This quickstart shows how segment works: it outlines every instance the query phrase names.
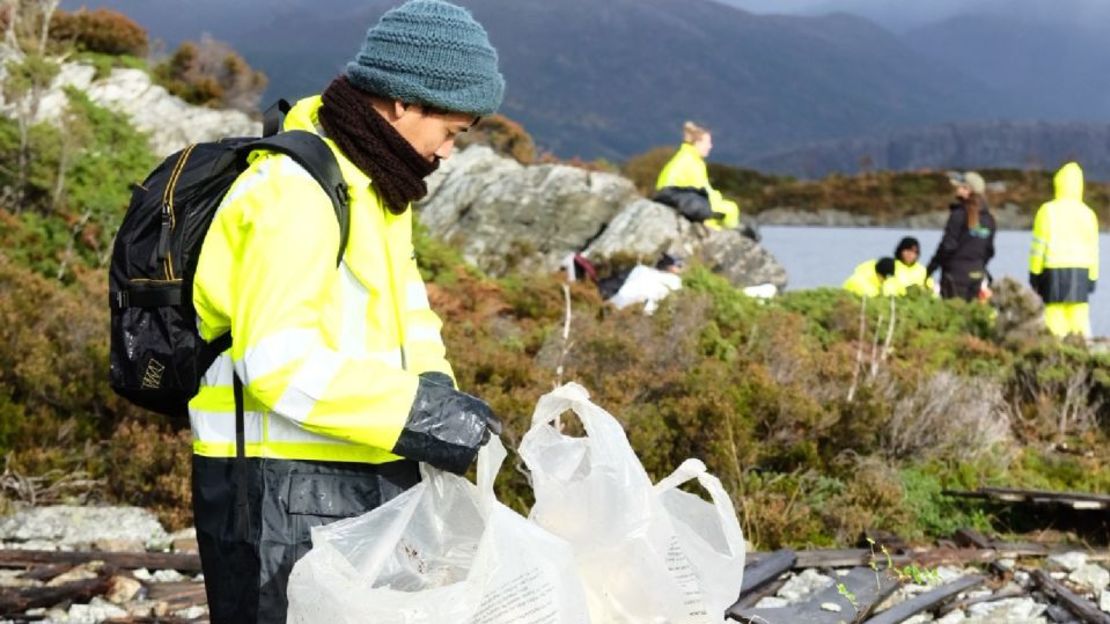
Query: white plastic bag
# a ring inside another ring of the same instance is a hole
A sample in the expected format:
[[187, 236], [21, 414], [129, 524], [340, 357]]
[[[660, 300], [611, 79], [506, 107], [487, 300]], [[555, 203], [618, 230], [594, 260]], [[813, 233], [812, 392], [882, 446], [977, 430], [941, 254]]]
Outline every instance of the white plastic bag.
[[[700, 461], [688, 462], [654, 488], [617, 420], [591, 402], [585, 389], [572, 382], [540, 398], [529, 432], [523, 437], [519, 451], [532, 473], [536, 502], [530, 517], [541, 526], [568, 541], [574, 548], [594, 623], [719, 624], [739, 593], [744, 562], [743, 538], [732, 505], [718, 480], [706, 473]], [[588, 435], [579, 438], [563, 435], [550, 423], [569, 409], [579, 417]], [[697, 478], [714, 499], [712, 504], [675, 488], [691, 478]]]
[[506, 453], [496, 438], [479, 453], [477, 487], [464, 478], [429, 468], [421, 483], [384, 505], [364, 515], [312, 529], [313, 549], [294, 566], [288, 588], [290, 623], [441, 624], [447, 622], [466, 624], [580, 624], [589, 622], [586, 600], [569, 545], [494, 500], [493, 481]]

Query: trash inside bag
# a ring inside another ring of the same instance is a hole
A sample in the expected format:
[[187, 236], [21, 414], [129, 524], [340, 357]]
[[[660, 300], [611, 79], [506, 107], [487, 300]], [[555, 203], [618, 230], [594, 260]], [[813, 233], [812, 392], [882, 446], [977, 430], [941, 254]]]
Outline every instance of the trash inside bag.
[[386, 504], [364, 515], [312, 529], [313, 549], [294, 566], [289, 583], [289, 623], [326, 623], [424, 624], [454, 622], [469, 624], [582, 624], [590, 621], [584, 592], [569, 545], [493, 499], [493, 481], [506, 453], [495, 438], [479, 454], [477, 487], [464, 478], [428, 468], [421, 483]]
[[[731, 501], [718, 480], [707, 473], [701, 461], [691, 459], [655, 487], [635, 455], [620, 424], [607, 412], [593, 404], [584, 388], [572, 382], [542, 397], [535, 411], [530, 431], [523, 438], [519, 450], [532, 475], [536, 501], [530, 516], [539, 525], [572, 544], [588, 597], [591, 620], [596, 623], [720, 624], [726, 609], [736, 601], [742, 581], [745, 549], [742, 534]], [[586, 437], [565, 436], [551, 424], [566, 411], [574, 411], [584, 426]], [[676, 488], [694, 478], [709, 495], [712, 503]]]

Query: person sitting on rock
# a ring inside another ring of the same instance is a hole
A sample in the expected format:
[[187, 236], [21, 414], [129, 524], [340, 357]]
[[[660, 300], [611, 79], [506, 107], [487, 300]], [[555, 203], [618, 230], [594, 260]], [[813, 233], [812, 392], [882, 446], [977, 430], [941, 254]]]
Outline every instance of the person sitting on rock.
[[933, 292], [934, 282], [928, 274], [925, 266], [918, 262], [920, 255], [920, 243], [915, 237], [904, 237], [897, 245], [894, 257], [895, 265], [894, 279], [898, 281], [903, 289], [919, 288], [929, 292]]
[[846, 290], [862, 297], [893, 296], [900, 296], [905, 294], [905, 288], [895, 277], [895, 259], [888, 257], [884, 257], [879, 259], [866, 261], [857, 266], [850, 277], [841, 286]]
[[713, 189], [709, 181], [706, 159], [712, 149], [712, 134], [706, 129], [688, 120], [683, 127], [684, 142], [675, 154], [663, 168], [657, 179], [655, 200], [673, 207], [690, 220], [704, 223], [708, 227], [715, 230], [740, 228], [740, 211], [736, 203], [723, 197], [719, 191]]

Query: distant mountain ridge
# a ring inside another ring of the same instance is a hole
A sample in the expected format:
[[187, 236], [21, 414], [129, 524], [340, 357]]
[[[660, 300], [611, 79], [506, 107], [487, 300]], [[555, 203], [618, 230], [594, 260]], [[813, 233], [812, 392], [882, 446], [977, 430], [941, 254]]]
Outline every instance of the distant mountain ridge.
[[1110, 124], [1026, 122], [983, 122], [979, 123], [956, 123], [896, 132], [874, 137], [825, 142], [750, 159], [744, 164], [763, 171], [783, 173], [809, 178], [819, 178], [834, 173], [853, 173], [863, 168], [900, 171], [906, 170], [985, 167], [1046, 170], [1054, 170], [1069, 160], [1079, 160], [1090, 179], [1110, 180]]
[[[736, 162], [750, 155], [815, 141], [976, 115], [978, 85], [928, 61], [876, 25], [845, 14], [818, 18], [759, 16], [707, 0], [461, 0], [487, 28], [500, 54], [509, 85], [503, 112], [524, 124], [541, 146], [563, 156], [619, 160], [658, 145], [678, 142], [682, 121], [693, 118], [715, 129], [716, 159]], [[294, 96], [320, 90], [354, 54], [368, 26], [396, 0], [333, 0], [325, 13], [304, 0], [283, 0], [279, 6], [263, 9], [236, 30], [223, 17], [211, 16], [215, 35], [223, 37], [271, 78], [271, 93]], [[133, 15], [157, 36], [168, 30], [179, 35], [182, 25], [157, 10], [160, 0], [117, 0], [107, 3]], [[198, 0], [190, 20], [223, 6], [210, 0]], [[232, 10], [240, 21], [248, 3], [240, 2]]]
[[[745, 0], [457, 0], [483, 21], [499, 51], [509, 84], [503, 112], [521, 122], [541, 147], [559, 156], [622, 160], [656, 146], [678, 143], [680, 125], [686, 118], [701, 122], [715, 130], [713, 160], [739, 164], [771, 163], [778, 172], [804, 152], [808, 161], [786, 172], [801, 176], [812, 170], [836, 170], [859, 159], [853, 154], [813, 156], [862, 141], [880, 145], [915, 128], [928, 128], [921, 137], [934, 136], [937, 127], [958, 122], [963, 128], [1000, 119], [1052, 119], [1056, 121], [1110, 121], [1110, 84], [1097, 68], [1110, 66], [1105, 37], [1082, 34], [1079, 24], [1109, 12], [1095, 0], [1059, 0], [1075, 10], [1056, 12], [1045, 6], [1024, 16], [995, 0], [969, 1], [967, 11], [981, 11], [896, 35], [863, 18], [841, 13], [818, 16], [756, 15], [727, 5]], [[370, 23], [401, 0], [329, 0], [326, 12], [308, 0], [194, 0], [183, 13], [173, 0], [99, 0], [136, 18], [171, 47], [184, 38], [196, 38], [204, 29], [227, 41], [271, 78], [269, 95], [292, 97], [320, 91], [354, 53]], [[975, 166], [1015, 166], [1034, 156], [1049, 163], [1061, 150], [1039, 153], [996, 151], [1091, 139], [1064, 126], [1049, 126], [1032, 142], [1021, 124], [994, 124], [991, 131], [1017, 136], [956, 133], [988, 142], [980, 149], [963, 151], [991, 159]], [[888, 10], [875, 0], [848, 0], [835, 6]], [[1056, 54], [1062, 40], [1082, 42], [1080, 48]], [[953, 152], [926, 146], [920, 150], [936, 155]], [[1022, 42], [1033, 41], [1038, 54], [1026, 53]], [[1078, 69], [1080, 82], [1067, 75], [1066, 68]], [[1052, 140], [1044, 137], [1058, 129], [1064, 134]], [[814, 7], [833, 6], [823, 0], [813, 0]], [[1088, 30], [1098, 33], [1097, 18]]]

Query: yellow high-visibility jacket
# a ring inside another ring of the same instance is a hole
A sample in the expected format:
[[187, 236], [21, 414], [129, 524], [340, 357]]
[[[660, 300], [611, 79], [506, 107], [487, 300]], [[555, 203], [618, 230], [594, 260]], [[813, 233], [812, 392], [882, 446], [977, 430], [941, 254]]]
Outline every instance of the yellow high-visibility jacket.
[[1099, 235], [1097, 218], [1093, 210], [1083, 203], [1083, 172], [1077, 163], [1068, 163], [1058, 171], [1054, 180], [1056, 198], [1042, 205], [1035, 216], [1029, 263], [1029, 272], [1036, 288], [1046, 303], [1076, 302], [1081, 303], [1088, 301], [1090, 283], [1097, 281], [1099, 274]]
[[916, 286], [931, 292], [933, 287], [933, 279], [928, 275], [926, 267], [922, 264], [916, 261], [913, 265], [907, 265], [899, 259], [895, 259], [895, 268], [894, 279], [898, 281], [903, 291]]
[[857, 265], [851, 276], [843, 283], [842, 288], [862, 297], [893, 296], [900, 296], [905, 294], [905, 287], [894, 277], [883, 279], [876, 271], [877, 260], [870, 260]]
[[[340, 228], [331, 203], [316, 181], [289, 157], [260, 150], [251, 155], [249, 168], [236, 180], [218, 210], [202, 246], [192, 294], [201, 334], [208, 341], [230, 330], [234, 344], [208, 370], [199, 392], [189, 405], [196, 454], [210, 457], [235, 457], [235, 425], [232, 369], [244, 382], [247, 456], [271, 458], [379, 463], [398, 459], [389, 452], [397, 441], [415, 396], [419, 373], [436, 370], [452, 376], [440, 334], [441, 322], [432, 311], [414, 258], [411, 209], [397, 216], [385, 209], [370, 180], [328, 140], [350, 191], [350, 233], [342, 263], [336, 267]], [[322, 133], [317, 114], [322, 102], [318, 96], [299, 101], [286, 118], [284, 127]]]
[[733, 201], [727, 199], [718, 191], [712, 188], [708, 176], [707, 165], [695, 146], [685, 142], [660, 172], [656, 185], [657, 190], [667, 187], [691, 187], [707, 190], [711, 210], [725, 215], [723, 219], [707, 219], [704, 224], [713, 229], [734, 229], [738, 227], [740, 213], [738, 205]]

